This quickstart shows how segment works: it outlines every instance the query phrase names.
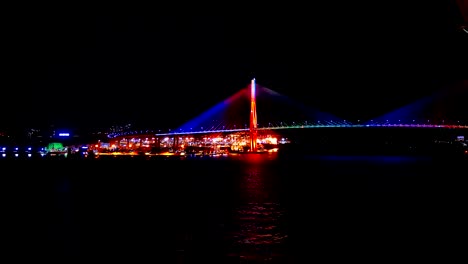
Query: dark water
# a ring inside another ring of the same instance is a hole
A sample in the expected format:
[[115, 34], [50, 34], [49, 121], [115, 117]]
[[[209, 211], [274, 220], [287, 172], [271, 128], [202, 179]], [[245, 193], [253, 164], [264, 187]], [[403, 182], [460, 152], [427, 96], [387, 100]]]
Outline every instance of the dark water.
[[3, 208], [4, 251], [17, 259], [58, 259], [63, 263], [74, 261], [123, 261], [165, 263], [294, 263], [329, 262], [337, 260], [376, 262], [384, 260], [448, 260], [455, 257], [463, 248], [466, 231], [466, 191], [467, 159], [448, 159], [417, 156], [319, 156], [279, 157], [275, 154], [245, 154], [226, 158], [147, 161], [64, 160], [60, 161], [10, 162], [2, 164], [2, 178]]

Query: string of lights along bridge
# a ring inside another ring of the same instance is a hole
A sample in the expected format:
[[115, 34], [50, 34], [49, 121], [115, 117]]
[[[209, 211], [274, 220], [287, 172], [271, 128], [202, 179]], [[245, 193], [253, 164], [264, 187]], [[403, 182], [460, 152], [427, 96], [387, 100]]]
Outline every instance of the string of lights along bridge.
[[[158, 137], [162, 136], [187, 135], [219, 133], [249, 132], [251, 137], [251, 148], [255, 149], [257, 133], [261, 131], [269, 131], [287, 129], [339, 128], [357, 128], [374, 127], [393, 128], [436, 128], [459, 129], [468, 129], [468, 121], [464, 120], [446, 120], [439, 118], [437, 120], [418, 117], [419, 118], [408, 118], [402, 117], [406, 110], [406, 115], [411, 116], [411, 109], [399, 109], [388, 115], [365, 121], [357, 120], [353, 121], [349, 120], [344, 120], [330, 115], [326, 118], [320, 119], [316, 117], [309, 120], [287, 121], [268, 121], [259, 125], [257, 117], [257, 85], [254, 77], [248, 86], [250, 95], [250, 115], [249, 124], [238, 124], [224, 120], [222, 118], [210, 118], [209, 111], [224, 111], [220, 107], [216, 107], [196, 118], [197, 122], [191, 122], [178, 128], [165, 131], [160, 130], [156, 131], [149, 130], [143, 131], [127, 131], [110, 134], [108, 138], [124, 137], [122, 136], [152, 135]], [[416, 107], [430, 101], [430, 98], [424, 98], [412, 105], [406, 108]]]
[[[353, 121], [341, 119], [332, 114], [309, 108], [287, 97], [265, 87], [256, 84], [256, 80], [252, 79], [249, 85], [228, 98], [176, 128], [165, 131], [125, 131], [109, 134], [107, 139], [90, 142], [82, 146], [66, 145], [56, 142], [49, 144], [38, 151], [41, 156], [54, 155], [59, 156], [80, 153], [85, 156], [92, 155], [99, 157], [136, 156], [155, 157], [173, 155], [193, 156], [222, 155], [239, 152], [262, 153], [279, 151], [280, 145], [294, 142], [302, 144], [322, 144], [329, 136], [333, 140], [354, 142], [371, 141], [377, 137], [379, 142], [389, 140], [395, 143], [402, 131], [413, 139], [416, 131], [417, 139], [425, 139], [429, 135], [432, 141], [436, 131], [436, 141], [444, 141], [449, 134], [452, 140], [465, 141], [468, 130], [468, 122], [451, 118], [442, 119], [441, 117], [456, 116], [460, 112], [444, 112], [445, 105], [438, 100], [452, 94], [451, 90], [447, 93], [428, 96], [372, 120], [359, 120]], [[4, 159], [10, 157], [19, 158], [23, 153], [31, 157], [38, 152], [28, 147], [23, 151], [16, 147], [10, 149], [0, 145], [0, 156]], [[464, 97], [455, 94], [455, 97], [463, 102]], [[468, 83], [463, 83], [460, 90], [464, 90]], [[435, 113], [437, 119], [426, 116]], [[304, 121], [290, 121], [297, 117]], [[283, 118], [283, 122], [273, 120]], [[460, 114], [467, 114], [462, 110]], [[383, 128], [377, 130], [371, 128]], [[67, 134], [59, 136], [70, 136]]]

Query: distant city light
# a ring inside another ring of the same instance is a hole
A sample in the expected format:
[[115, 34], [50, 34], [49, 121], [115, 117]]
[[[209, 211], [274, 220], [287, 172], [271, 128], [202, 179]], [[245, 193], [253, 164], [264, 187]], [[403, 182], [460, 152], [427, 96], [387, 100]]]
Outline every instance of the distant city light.
[[71, 135], [68, 133], [59, 133], [59, 136], [63, 137], [67, 137]]

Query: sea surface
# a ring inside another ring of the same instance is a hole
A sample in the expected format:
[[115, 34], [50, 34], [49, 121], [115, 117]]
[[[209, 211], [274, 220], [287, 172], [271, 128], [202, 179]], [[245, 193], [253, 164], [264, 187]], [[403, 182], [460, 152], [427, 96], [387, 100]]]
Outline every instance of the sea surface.
[[219, 157], [153, 160], [63, 160], [15, 161], [2, 162], [1, 184], [3, 201], [3, 251], [17, 260], [58, 260], [62, 263], [106, 261], [126, 261], [136, 263], [322, 263], [341, 261], [377, 262], [388, 261], [418, 261], [427, 260], [448, 262], [465, 252], [466, 226], [467, 160], [419, 155], [315, 155], [283, 156], [278, 153], [265, 154], [241, 154]]

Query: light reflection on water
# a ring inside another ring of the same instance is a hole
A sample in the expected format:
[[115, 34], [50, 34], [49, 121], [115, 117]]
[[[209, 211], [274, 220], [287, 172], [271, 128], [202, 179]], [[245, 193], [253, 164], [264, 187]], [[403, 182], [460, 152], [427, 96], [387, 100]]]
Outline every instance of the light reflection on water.
[[[463, 172], [466, 168], [466, 163], [434, 161], [423, 157], [361, 156], [324, 156], [304, 157], [299, 161], [281, 159], [269, 154], [244, 154], [220, 159], [142, 162], [42, 163], [35, 164], [36, 171], [50, 171], [50, 165], [63, 164], [51, 178], [34, 175], [31, 179], [15, 175], [10, 179], [3, 177], [5, 193], [9, 190], [10, 199], [20, 199], [10, 204], [19, 208], [9, 215], [16, 215], [17, 222], [11, 225], [22, 231], [25, 238], [34, 242], [34, 249], [42, 255], [63, 253], [68, 256], [115, 256], [116, 260], [122, 255], [131, 257], [142, 256], [159, 261], [162, 254], [166, 254], [180, 263], [205, 263], [212, 258], [217, 263], [289, 263], [303, 254], [309, 258], [318, 254], [324, 249], [345, 248], [353, 244], [356, 237], [367, 235], [369, 246], [385, 242], [387, 236], [395, 237], [404, 242], [406, 233], [433, 219], [433, 215], [444, 215], [447, 226], [434, 222], [430, 232], [420, 227], [422, 235], [433, 234], [438, 225], [455, 230], [454, 220], [464, 218], [448, 217], [463, 208], [465, 199], [458, 199], [457, 194], [464, 197], [466, 182]], [[320, 245], [312, 253], [310, 245], [316, 242]], [[339, 247], [335, 238], [339, 238], [346, 245]], [[20, 251], [25, 252], [32, 248], [22, 246]], [[75, 175], [67, 172], [76, 170], [82, 173]], [[14, 164], [11, 169], [20, 167]]]
[[237, 211], [236, 217], [239, 224], [240, 229], [238, 234], [233, 236], [237, 244], [280, 244], [287, 236], [280, 230], [277, 222], [283, 215], [285, 211], [279, 210], [279, 203], [265, 203], [263, 204], [250, 204], [240, 207]]
[[279, 187], [277, 184], [279, 175], [274, 173], [274, 171], [269, 165], [271, 160], [274, 160], [274, 156], [270, 155], [247, 154], [241, 158], [245, 165], [239, 175], [239, 182], [238, 186], [239, 190], [238, 205], [233, 209], [232, 224], [227, 239], [230, 243], [228, 251], [228, 256], [232, 258], [238, 258], [240, 262], [241, 260], [260, 261], [271, 261], [286, 256], [285, 248], [288, 236], [285, 225], [286, 211], [282, 205], [277, 192]]

